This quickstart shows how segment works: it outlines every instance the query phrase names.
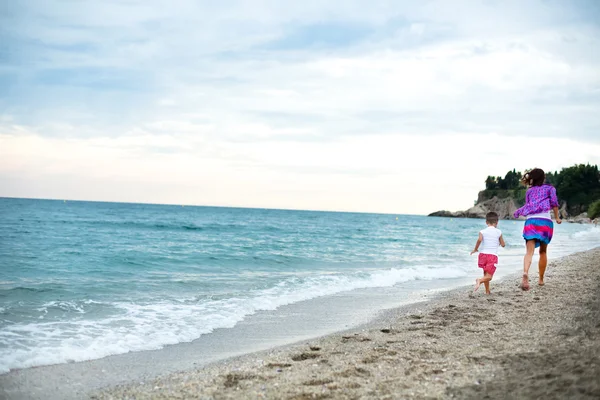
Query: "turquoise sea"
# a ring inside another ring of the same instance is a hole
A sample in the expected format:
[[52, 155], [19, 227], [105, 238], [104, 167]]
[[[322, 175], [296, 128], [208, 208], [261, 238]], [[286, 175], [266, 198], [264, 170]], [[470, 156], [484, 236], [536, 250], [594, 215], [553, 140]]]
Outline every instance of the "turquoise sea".
[[[469, 256], [479, 230], [486, 226], [483, 220], [438, 218], [424, 216], [111, 203], [0, 198], [0, 374], [13, 369], [94, 359], [125, 352], [158, 349], [168, 345], [192, 341], [219, 328], [230, 328], [256, 313], [296, 303], [354, 291], [375, 290], [401, 285], [418, 290], [422, 282], [441, 281], [453, 287], [471, 282], [480, 275], [475, 258]], [[600, 243], [600, 227], [564, 223], [555, 227], [555, 237], [550, 247], [551, 258], [595, 247]], [[524, 248], [521, 236], [522, 222], [500, 221], [508, 245], [500, 254], [499, 276], [519, 270]]]

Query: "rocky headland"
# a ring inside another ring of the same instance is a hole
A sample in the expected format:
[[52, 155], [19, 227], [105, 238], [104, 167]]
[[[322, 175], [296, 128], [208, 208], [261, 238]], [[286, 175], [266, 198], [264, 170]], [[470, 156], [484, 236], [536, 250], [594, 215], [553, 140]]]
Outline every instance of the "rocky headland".
[[445, 217], [468, 218], [485, 218], [486, 214], [492, 211], [497, 213], [500, 219], [513, 219], [513, 213], [519, 207], [514, 198], [507, 198], [499, 199], [497, 196], [492, 198], [484, 201], [478, 202], [472, 207], [464, 211], [451, 211], [443, 210], [434, 212], [428, 215], [431, 216]]
[[[513, 216], [514, 211], [520, 207], [520, 205], [516, 198], [512, 196], [501, 197], [494, 195], [490, 198], [489, 191], [484, 190], [479, 192], [477, 201], [474, 206], [464, 211], [450, 211], [444, 210], [433, 212], [429, 216], [458, 218], [484, 218], [488, 212], [496, 212], [500, 219], [515, 219]], [[582, 223], [592, 223], [586, 212], [580, 214], [575, 216], [568, 214], [566, 202], [563, 202], [559, 211], [561, 217], [565, 222]], [[525, 219], [523, 217], [518, 219]]]

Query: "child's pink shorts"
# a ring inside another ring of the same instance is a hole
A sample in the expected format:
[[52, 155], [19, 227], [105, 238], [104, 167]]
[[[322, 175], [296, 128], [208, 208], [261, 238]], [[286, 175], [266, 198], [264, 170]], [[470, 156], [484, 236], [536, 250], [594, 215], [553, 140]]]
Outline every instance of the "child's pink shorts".
[[497, 255], [480, 253], [478, 257], [478, 266], [483, 269], [484, 272], [489, 274], [493, 276], [496, 270], [496, 266], [498, 262], [498, 258]]

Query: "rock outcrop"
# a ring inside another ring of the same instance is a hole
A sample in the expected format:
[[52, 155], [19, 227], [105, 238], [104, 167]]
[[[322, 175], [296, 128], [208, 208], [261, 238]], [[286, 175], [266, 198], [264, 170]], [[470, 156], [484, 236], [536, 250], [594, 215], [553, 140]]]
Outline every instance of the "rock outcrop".
[[465, 211], [449, 212], [451, 211], [439, 211], [429, 214], [429, 216], [452, 217], [480, 218], [484, 218], [488, 212], [496, 212], [500, 219], [513, 219], [513, 213], [518, 207], [515, 200], [512, 198], [504, 198], [500, 199], [496, 197], [492, 198], [479, 203]]
[[[520, 207], [514, 197], [516, 195], [509, 191], [491, 191], [486, 190], [478, 192], [478, 199], [475, 205], [465, 211], [455, 211], [455, 212], [444, 210], [433, 212], [427, 216], [464, 218], [484, 218], [488, 212], [496, 212], [500, 219], [514, 219], [513, 215], [515, 210]], [[575, 216], [570, 216], [568, 212], [567, 202], [561, 202], [561, 206], [559, 209], [560, 218], [567, 222], [580, 223], [590, 223], [594, 222], [588, 216], [587, 211]], [[554, 220], [554, 214], [550, 215]], [[500, 197], [496, 196], [498, 193]], [[518, 219], [525, 219], [523, 217]]]
[[499, 219], [513, 219], [513, 213], [519, 207], [513, 198], [505, 198], [501, 199], [494, 197], [491, 199], [477, 204], [473, 207], [465, 211], [465, 216], [469, 218], [485, 218], [485, 215], [489, 212], [497, 212]]
[[[481, 201], [474, 206], [465, 211], [457, 211], [453, 212], [444, 210], [429, 214], [429, 216], [463, 218], [485, 218], [486, 214], [492, 211], [497, 213], [500, 219], [514, 219], [513, 213], [519, 207], [514, 198], [509, 197], [501, 198], [493, 197], [493, 198]], [[587, 212], [581, 214], [573, 217], [568, 215], [567, 208], [567, 204], [563, 203], [559, 210], [559, 215], [564, 221], [574, 223], [592, 223], [592, 220], [588, 217]], [[480, 192], [479, 199], [485, 199]], [[524, 219], [522, 216], [520, 219]]]
[[591, 223], [592, 221], [588, 216], [587, 212], [585, 212], [573, 218], [569, 218], [568, 217], [567, 222], [578, 223], [582, 224], [583, 223]]
[[447, 217], [465, 217], [465, 213], [462, 211], [453, 212], [444, 210], [440, 210], [442, 211], [437, 211], [428, 215], [428, 216]]
[[568, 219], [569, 217], [569, 215], [567, 209], [567, 203], [566, 201], [562, 203], [562, 205], [559, 210], [559, 214], [560, 218], [564, 219]]

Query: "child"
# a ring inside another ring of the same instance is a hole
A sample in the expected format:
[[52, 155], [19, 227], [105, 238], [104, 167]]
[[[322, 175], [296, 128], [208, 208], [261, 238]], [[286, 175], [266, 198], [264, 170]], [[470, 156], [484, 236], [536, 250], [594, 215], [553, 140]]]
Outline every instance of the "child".
[[539, 285], [544, 286], [544, 275], [547, 264], [547, 247], [551, 240], [553, 235], [553, 224], [549, 210], [553, 211], [557, 224], [561, 224], [558, 208], [558, 200], [556, 194], [556, 190], [552, 185], [545, 184], [545, 174], [542, 169], [536, 168], [523, 175], [522, 183], [529, 186], [529, 188], [526, 193], [526, 201], [525, 205], [514, 212], [514, 217], [525, 216], [527, 217], [523, 230], [523, 236], [526, 242], [526, 252], [523, 265], [524, 269], [521, 288], [524, 290], [529, 290], [528, 272], [531, 264], [535, 248], [539, 247]]
[[476, 285], [474, 291], [477, 291], [481, 283], [484, 283], [486, 294], [490, 294], [489, 283], [491, 281], [496, 270], [496, 266], [498, 263], [498, 259], [497, 255], [498, 245], [505, 247], [505, 243], [501, 231], [497, 228], [498, 222], [498, 215], [494, 212], [489, 212], [486, 216], [486, 221], [487, 227], [479, 232], [479, 236], [471, 255], [478, 251], [480, 244], [482, 247], [481, 251], [478, 257], [478, 266], [483, 269], [483, 278], [476, 279]]

